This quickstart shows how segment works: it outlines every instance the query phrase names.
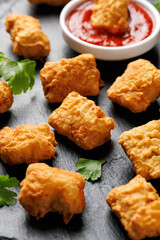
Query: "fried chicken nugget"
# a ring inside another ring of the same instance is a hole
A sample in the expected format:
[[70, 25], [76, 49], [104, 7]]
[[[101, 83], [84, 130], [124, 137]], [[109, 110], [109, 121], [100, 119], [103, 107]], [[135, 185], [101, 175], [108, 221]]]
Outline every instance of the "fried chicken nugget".
[[140, 208], [134, 216], [133, 215], [132, 222], [132, 226], [133, 230], [135, 233], [133, 236], [133, 238], [137, 239], [136, 236], [140, 237], [139, 238], [139, 239], [143, 239], [145, 236], [149, 237], [153, 237], [160, 236], [160, 198], [152, 203], [146, 206]]
[[7, 84], [7, 83], [0, 81], [0, 113], [2, 113], [7, 112], [12, 105], [13, 103], [13, 94], [10, 88]]
[[134, 113], [145, 111], [152, 101], [153, 102], [160, 94], [160, 70], [159, 70], [152, 64], [148, 61], [143, 59], [139, 59], [137, 60], [132, 62], [128, 64], [127, 68], [122, 76], [118, 77], [111, 87], [108, 89], [107, 94], [109, 99], [127, 108]]
[[119, 33], [125, 32], [129, 29], [129, 25], [127, 20], [128, 18], [128, 8], [129, 0], [94, 0], [95, 6], [94, 4], [93, 12], [91, 16], [92, 26], [94, 27], [98, 27], [105, 28], [112, 33]]
[[17, 14], [11, 14], [7, 16], [5, 23], [6, 27], [6, 31], [10, 33], [12, 42], [13, 50], [14, 53], [25, 58], [34, 59], [41, 59], [49, 54], [50, 50], [50, 43], [46, 35], [42, 32], [41, 27], [41, 26], [38, 19], [36, 19], [33, 17], [25, 15]]
[[0, 157], [4, 163], [12, 165], [24, 163], [28, 164], [45, 160], [52, 158], [52, 157], [55, 158], [55, 150], [54, 146], [57, 146], [57, 143], [55, 139], [54, 133], [50, 131], [49, 125], [46, 123], [40, 123], [42, 124], [35, 125], [31, 124], [25, 125], [20, 125], [15, 129], [8, 127], [3, 128], [0, 132]]
[[149, 183], [142, 177], [138, 175], [127, 184], [115, 188], [110, 192], [106, 198], [106, 201], [115, 213], [120, 219], [122, 224], [127, 232], [130, 238], [134, 240], [138, 240], [142, 239], [146, 237], [155, 237], [160, 235], [160, 201], [159, 196], [153, 186]]
[[99, 70], [96, 67], [95, 57], [91, 54], [83, 54], [74, 58], [68, 59], [63, 59], [59, 62], [47, 62], [44, 66], [40, 72], [40, 77], [42, 82], [44, 94], [50, 103], [62, 102], [67, 95], [72, 91], [76, 91], [84, 96], [94, 96], [99, 94], [100, 74]]
[[110, 131], [115, 128], [115, 123], [113, 119], [106, 116], [104, 112], [101, 110], [99, 106], [96, 106], [94, 102], [82, 96], [76, 92], [71, 92], [65, 99], [62, 103], [60, 107], [55, 110], [50, 116], [48, 120], [49, 124], [54, 128], [61, 134], [66, 136], [80, 147], [86, 150], [90, 150], [94, 148], [103, 144], [111, 138]]
[[136, 174], [139, 174], [147, 179], [155, 178], [159, 178], [160, 176], [160, 120], [153, 120], [144, 125], [137, 127], [123, 133], [122, 134], [119, 138], [119, 143], [123, 148], [125, 152], [131, 161], [135, 170]]
[[18, 199], [23, 207], [28, 211], [30, 215], [34, 216], [38, 219], [44, 217], [44, 215], [51, 211], [52, 212], [57, 212], [64, 215], [63, 216], [64, 221], [66, 224], [70, 221], [74, 214], [78, 214], [82, 212], [85, 206], [85, 201], [83, 189], [85, 185], [85, 179], [81, 174], [61, 169], [50, 167], [43, 163], [30, 164], [27, 170], [25, 179], [20, 183], [21, 189], [20, 194]]
[[27, 0], [31, 3], [38, 4], [46, 4], [54, 6], [59, 6], [64, 5], [70, 1], [71, 0]]

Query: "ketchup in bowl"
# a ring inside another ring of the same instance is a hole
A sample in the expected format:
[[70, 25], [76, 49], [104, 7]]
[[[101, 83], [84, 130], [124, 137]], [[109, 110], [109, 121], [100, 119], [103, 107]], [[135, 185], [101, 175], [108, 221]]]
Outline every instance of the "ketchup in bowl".
[[153, 24], [152, 20], [147, 11], [138, 4], [134, 2], [130, 2], [128, 8], [129, 16], [128, 20], [129, 24], [129, 29], [126, 33], [120, 34], [112, 34], [106, 31], [106, 29], [101, 29], [92, 27], [91, 22], [91, 16], [94, 4], [93, 1], [87, 1], [82, 4], [75, 9], [67, 16], [66, 20], [66, 24], [68, 28], [73, 35], [86, 42], [97, 45], [102, 46], [112, 47], [125, 46], [139, 42], [143, 40], [149, 36], [152, 32], [153, 28]]

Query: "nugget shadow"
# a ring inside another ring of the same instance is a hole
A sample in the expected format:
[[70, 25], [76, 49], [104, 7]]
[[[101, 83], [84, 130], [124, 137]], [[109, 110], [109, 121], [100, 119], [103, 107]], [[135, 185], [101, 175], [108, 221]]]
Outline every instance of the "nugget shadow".
[[12, 113], [10, 111], [9, 109], [9, 111], [4, 113], [0, 113], [0, 129], [1, 129], [6, 126], [7, 126], [12, 116]]
[[145, 238], [145, 240], [160, 240], [160, 238], [158, 237], [155, 237], [151, 238]]
[[112, 148], [113, 150], [114, 145], [111, 139], [110, 141], [106, 142], [102, 145], [91, 150], [87, 151], [88, 150], [83, 150], [83, 152], [80, 148], [79, 151], [79, 155], [80, 153], [81, 157], [86, 158], [98, 160], [103, 160], [107, 157], [112, 153]]
[[[15, 177], [20, 181], [21, 181], [25, 178], [26, 172], [27, 169], [29, 165], [25, 164], [25, 163], [17, 165], [10, 165], [4, 164], [2, 161], [3, 168], [10, 177]], [[49, 160], [40, 161], [39, 163], [45, 163], [50, 166], [53, 166], [53, 159], [49, 159]]]
[[[113, 234], [116, 234], [116, 237], [115, 235], [111, 235], [114, 236], [110, 239], [112, 240], [114, 239], [115, 240], [120, 240], [118, 239], [125, 240], [130, 240], [130, 238], [129, 238], [127, 233], [124, 229], [120, 221], [116, 215], [111, 210], [107, 212], [106, 217], [106, 226], [110, 225], [108, 226], [110, 227], [109, 229], [110, 233], [112, 230]], [[110, 224], [111, 223], [113, 224]]]
[[98, 70], [100, 71], [102, 80], [108, 85], [110, 85], [115, 81], [118, 76], [122, 75], [127, 66], [127, 63], [128, 65], [129, 61], [124, 61], [118, 62], [120, 61], [116, 62], [118, 61], [111, 62], [96, 60]]
[[0, 240], [17, 240], [17, 238], [10, 238], [2, 236], [0, 236]]
[[[36, 60], [36, 70], [39, 71], [44, 67], [44, 65], [47, 61], [47, 57], [45, 57], [41, 60]], [[38, 74], [39, 76], [39, 73]]]
[[88, 96], [87, 98], [90, 100], [94, 101], [97, 106], [98, 102], [97, 104], [98, 100], [98, 95], [96, 96]]
[[48, 101], [47, 99], [47, 104], [46, 104], [48, 109], [52, 111], [53, 112], [55, 110], [60, 107], [61, 103], [55, 103], [53, 104], [48, 102]]
[[61, 12], [63, 8], [63, 6], [53, 6], [45, 4], [32, 4], [31, 13], [35, 16], [36, 14], [37, 18], [39, 16], [57, 15], [59, 15]]
[[11, 165], [3, 164], [3, 169], [5, 169], [6, 173], [11, 177], [15, 177], [20, 181], [22, 181], [25, 177], [26, 170], [28, 166], [25, 164], [15, 165]]
[[139, 126], [145, 124], [150, 121], [154, 120], [158, 120], [159, 118], [159, 109], [160, 107], [157, 100], [155, 100], [146, 110], [146, 111], [139, 113], [133, 113], [129, 110], [127, 108], [123, 107], [116, 103], [112, 103], [111, 114], [112, 112], [113, 118], [115, 117], [116, 119], [120, 118], [126, 122], [133, 125], [134, 127]]
[[70, 232], [72, 232], [79, 231], [82, 227], [83, 223], [82, 222], [81, 214], [74, 215], [73, 217], [67, 225], [65, 224], [63, 220], [63, 216], [57, 213], [49, 212], [51, 213], [48, 213], [42, 218], [37, 221], [36, 218], [28, 215], [27, 221], [27, 225], [29, 225], [33, 228], [35, 228], [41, 231], [46, 231], [52, 229], [57, 229], [55, 230], [62, 229], [66, 229]]
[[26, 218], [27, 223], [30, 227], [35, 228], [41, 231], [50, 230], [48, 229], [60, 228], [58, 229], [64, 228], [65, 224], [63, 221], [63, 219], [62, 215], [61, 215], [57, 213], [53, 213], [51, 212], [47, 214], [42, 218], [38, 220], [36, 220], [36, 218], [29, 215], [28, 216], [27, 220]]
[[149, 180], [150, 182], [157, 191], [157, 192], [160, 196], [160, 180], [159, 182], [160, 178], [158, 179], [151, 179]]
[[58, 143], [59, 148], [65, 149], [71, 152], [72, 156], [74, 151], [78, 157], [93, 159], [97, 160], [104, 159], [111, 154], [112, 150], [114, 146], [113, 142], [111, 140], [107, 142], [106, 142], [102, 145], [91, 150], [85, 150], [76, 145], [75, 143], [70, 140], [66, 137], [55, 132], [55, 137]]

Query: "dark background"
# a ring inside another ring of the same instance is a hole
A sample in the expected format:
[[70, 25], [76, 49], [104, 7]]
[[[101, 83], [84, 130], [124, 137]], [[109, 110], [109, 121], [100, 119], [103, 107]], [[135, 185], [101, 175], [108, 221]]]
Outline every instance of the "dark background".
[[[64, 225], [62, 216], [55, 213], [51, 213], [47, 215], [41, 220], [37, 221], [32, 217], [20, 206], [19, 202], [14, 206], [0, 208], [0, 240], [10, 239], [25, 240], [42, 240], [59, 239], [57, 240], [70, 239], [77, 240], [81, 239], [90, 240], [128, 240], [127, 235], [116, 216], [112, 212], [104, 200], [113, 187], [125, 184], [135, 176], [132, 165], [127, 157], [118, 143], [118, 139], [121, 133], [134, 127], [144, 124], [153, 119], [159, 119], [159, 114], [160, 103], [159, 99], [152, 103], [150, 107], [143, 113], [133, 114], [128, 110], [118, 105], [111, 102], [106, 95], [106, 91], [118, 76], [123, 73], [128, 63], [138, 58], [129, 60], [115, 62], [101, 61], [97, 61], [98, 68], [105, 83], [105, 87], [100, 90], [100, 94], [96, 97], [92, 98], [104, 111], [106, 115], [112, 117], [115, 121], [117, 125], [114, 131], [112, 131], [112, 139], [107, 143], [91, 151], [84, 151], [66, 138], [55, 133], [58, 144], [56, 148], [56, 153], [57, 159], [46, 161], [49, 165], [69, 170], [76, 171], [75, 164], [80, 157], [103, 160], [101, 159], [107, 159], [107, 163], [104, 164], [102, 170], [102, 176], [100, 180], [94, 183], [90, 182], [86, 182], [85, 190], [86, 206], [84, 212], [79, 215], [75, 215], [68, 225]], [[62, 9], [61, 7], [54, 7], [42, 5], [30, 5], [27, 0], [0, 0], [0, 49], [8, 58], [18, 61], [21, 59], [13, 54], [10, 36], [5, 30], [4, 22], [6, 17], [9, 13], [26, 14], [31, 15], [39, 19], [42, 26], [42, 29], [49, 38], [51, 45], [51, 52], [45, 61], [58, 61], [62, 58], [70, 58], [78, 55], [78, 53], [72, 50], [64, 41], [61, 34], [59, 23], [59, 15]], [[37, 62], [37, 73], [33, 89], [24, 94], [14, 97], [14, 103], [11, 109], [6, 113], [0, 115], [0, 129], [6, 126], [15, 127], [20, 124], [37, 124], [43, 122], [47, 122], [49, 115], [60, 105], [56, 104], [52, 105], [48, 103], [44, 96], [39, 75], [39, 70], [43, 67], [43, 63]], [[17, 177], [20, 181], [24, 178], [27, 165], [15, 166], [7, 166], [0, 161], [0, 174], [6, 174]], [[153, 49], [145, 54], [139, 57], [150, 60], [156, 67], [160, 68], [160, 40]], [[159, 179], [150, 181], [160, 194], [160, 181]], [[19, 186], [15, 190], [19, 195]]]

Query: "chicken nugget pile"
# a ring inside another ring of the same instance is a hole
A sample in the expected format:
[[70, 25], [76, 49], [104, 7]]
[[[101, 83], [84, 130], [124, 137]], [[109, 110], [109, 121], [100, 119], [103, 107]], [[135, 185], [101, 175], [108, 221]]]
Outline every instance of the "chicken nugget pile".
[[10, 88], [7, 84], [7, 83], [0, 81], [0, 113], [2, 113], [7, 112], [12, 105], [13, 103], [13, 96], [12, 92]]
[[104, 112], [99, 108], [101, 107], [96, 106], [94, 102], [82, 96], [76, 92], [71, 92], [65, 99], [62, 103], [60, 107], [54, 111], [50, 116], [48, 120], [49, 124], [57, 130], [57, 132], [66, 136], [75, 143], [82, 148], [86, 150], [90, 150], [94, 148], [103, 144], [111, 138], [110, 131], [115, 128], [115, 123], [113, 119], [106, 116]]
[[[56, 135], [61, 134], [65, 136], [79, 147], [90, 152], [111, 139], [111, 131], [115, 128], [116, 124], [112, 118], [107, 116], [95, 102], [86, 98], [86, 96], [97, 96], [100, 92], [99, 88], [105, 85], [96, 66], [95, 57], [89, 52], [69, 59], [64, 58], [55, 62], [46, 62], [40, 72], [40, 77], [45, 97], [51, 103], [62, 103], [59, 107], [53, 106], [54, 110], [48, 118], [49, 127], [47, 123], [19, 125], [14, 129], [8, 126], [0, 129], [0, 157], [4, 164], [15, 165], [24, 163], [29, 165], [25, 177], [20, 184], [21, 189], [18, 199], [20, 203], [29, 214], [37, 219], [43, 218], [48, 212], [57, 212], [63, 216], [64, 223], [68, 225], [74, 214], [81, 214], [85, 207], [85, 200], [84, 191], [86, 175], [95, 168], [93, 160], [87, 165], [88, 169], [79, 165], [79, 173], [59, 168], [51, 167], [44, 163], [37, 163], [41, 161], [59, 158], [59, 152], [54, 148], [58, 145], [54, 132], [50, 130], [50, 126], [57, 131]], [[119, 142], [132, 163], [137, 176], [132, 179], [129, 183], [115, 188], [107, 195], [106, 201], [118, 217], [131, 239], [140, 240], [149, 237], [155, 237], [160, 236], [160, 198], [155, 189], [147, 180], [154, 178], [160, 178], [160, 120], [153, 120], [143, 125], [122, 133], [119, 138]], [[160, 70], [147, 60], [139, 59], [129, 63], [122, 76], [118, 76], [107, 92], [108, 98], [135, 113], [144, 112], [152, 102], [160, 96]], [[42, 32], [39, 20], [31, 16], [19, 14], [9, 14], [5, 20], [6, 31], [10, 33], [14, 53], [25, 58], [41, 60], [50, 53], [50, 43], [47, 36]], [[94, 6], [91, 18], [92, 26], [101, 31], [105, 29], [110, 34], [129, 34], [128, 0], [94, 0]], [[13, 93], [7, 84], [0, 81], [0, 114], [9, 110], [13, 102]], [[31, 3], [58, 6], [65, 4], [71, 0], [27, 0]], [[103, 160], [96, 163], [97, 167], [96, 171], [101, 175], [101, 165], [107, 160]], [[85, 163], [91, 159], [82, 159]], [[109, 150], [107, 146], [106, 152]]]
[[25, 58], [34, 59], [41, 59], [49, 54], [50, 50], [50, 43], [47, 36], [42, 32], [41, 27], [41, 26], [38, 19], [36, 19], [33, 17], [20, 14], [11, 14], [7, 16], [5, 24], [6, 24], [6, 31], [10, 33], [12, 42], [13, 50], [14, 53]]
[[19, 197], [19, 200], [23, 207], [28, 211], [30, 215], [34, 216], [38, 219], [44, 217], [45, 214], [51, 211], [54, 212], [58, 212], [63, 215], [64, 221], [67, 224], [71, 219], [74, 214], [77, 214], [82, 212], [84, 208], [85, 204], [84, 194], [83, 189], [85, 185], [85, 179], [81, 174], [61, 169], [50, 167], [43, 163], [38, 163], [34, 164], [30, 164], [27, 170], [25, 179], [20, 183], [21, 189]]

